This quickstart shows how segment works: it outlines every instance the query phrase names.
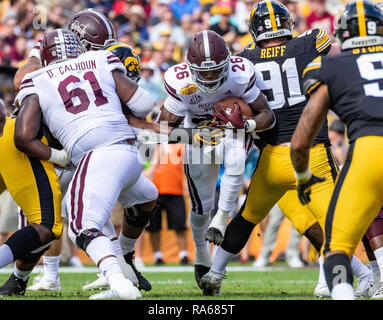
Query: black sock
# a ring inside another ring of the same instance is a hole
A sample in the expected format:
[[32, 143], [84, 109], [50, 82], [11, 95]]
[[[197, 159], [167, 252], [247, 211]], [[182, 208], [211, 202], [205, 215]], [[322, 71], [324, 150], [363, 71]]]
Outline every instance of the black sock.
[[327, 284], [331, 293], [334, 286], [341, 283], [348, 283], [353, 286], [353, 273], [351, 267], [350, 259], [344, 254], [335, 254], [328, 257], [324, 259], [324, 270]]
[[227, 227], [224, 238], [224, 240], [221, 246], [223, 249], [231, 253], [236, 254], [240, 252], [246, 244], [255, 226], [256, 225], [244, 219], [241, 214], [237, 214], [229, 224]]

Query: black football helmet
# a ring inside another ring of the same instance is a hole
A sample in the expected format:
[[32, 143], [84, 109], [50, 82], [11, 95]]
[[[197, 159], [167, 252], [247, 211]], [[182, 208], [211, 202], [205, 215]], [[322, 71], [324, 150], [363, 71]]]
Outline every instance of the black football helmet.
[[140, 60], [138, 55], [136, 51], [128, 45], [121, 42], [115, 42], [104, 47], [103, 50], [109, 51], [116, 55], [124, 65], [127, 71], [127, 75], [132, 81], [137, 82], [141, 79], [140, 66]]
[[341, 12], [337, 20], [334, 35], [340, 41], [342, 50], [350, 49], [374, 45], [383, 45], [383, 12], [377, 4], [367, 0], [358, 0], [347, 4], [343, 12]]
[[292, 38], [292, 29], [294, 25], [288, 10], [283, 4], [275, 0], [265, 0], [257, 3], [250, 13], [250, 18], [248, 24], [249, 31], [257, 45], [260, 41], [282, 37]]

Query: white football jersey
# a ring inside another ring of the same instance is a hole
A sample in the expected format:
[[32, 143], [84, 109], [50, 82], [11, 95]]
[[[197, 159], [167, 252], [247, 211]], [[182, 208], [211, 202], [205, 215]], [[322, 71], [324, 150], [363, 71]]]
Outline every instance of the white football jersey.
[[16, 98], [21, 105], [22, 100], [29, 95], [34, 94], [38, 95], [43, 116], [43, 120], [50, 130], [54, 137], [58, 139], [70, 155], [74, 145], [86, 135], [92, 137], [92, 146], [79, 146], [84, 150], [91, 148], [108, 145], [135, 137], [134, 133], [123, 113], [120, 100], [116, 93], [114, 79], [111, 71], [117, 69], [126, 73], [126, 69], [117, 57], [108, 51], [88, 51], [75, 59], [70, 59], [63, 62], [52, 64], [46, 67], [26, 75], [23, 80]]
[[261, 75], [250, 61], [243, 57], [231, 56], [229, 64], [228, 75], [226, 80], [217, 92], [211, 93], [207, 93], [199, 89], [197, 85], [192, 79], [190, 70], [186, 63], [181, 63], [170, 68], [165, 73], [165, 86], [168, 96], [164, 103], [164, 107], [173, 114], [185, 117], [184, 122], [184, 127], [189, 128], [193, 128], [199, 123], [204, 120], [210, 120], [214, 118], [213, 112], [212, 112], [214, 104], [224, 98], [232, 96], [242, 98], [246, 103], [250, 103], [258, 98], [260, 91], [258, 87], [263, 80]]

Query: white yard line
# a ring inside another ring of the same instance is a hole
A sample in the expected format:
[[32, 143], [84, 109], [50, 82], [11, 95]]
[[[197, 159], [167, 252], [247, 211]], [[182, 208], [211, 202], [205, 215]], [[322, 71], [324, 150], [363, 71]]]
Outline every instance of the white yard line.
[[[152, 267], [145, 267], [140, 271], [143, 273], [157, 273], [180, 272], [194, 272], [194, 266], [154, 266]], [[299, 270], [286, 267], [268, 267], [256, 269], [250, 266], [227, 266], [227, 272], [231, 272], [252, 271], [256, 272], [265, 271], [276, 271]], [[59, 272], [62, 273], [99, 273], [99, 269], [94, 266], [81, 268], [77, 267], [60, 267]], [[0, 269], [0, 274], [8, 274], [13, 271], [13, 267], [7, 267]], [[39, 265], [34, 269], [33, 273], [40, 273], [44, 268]]]

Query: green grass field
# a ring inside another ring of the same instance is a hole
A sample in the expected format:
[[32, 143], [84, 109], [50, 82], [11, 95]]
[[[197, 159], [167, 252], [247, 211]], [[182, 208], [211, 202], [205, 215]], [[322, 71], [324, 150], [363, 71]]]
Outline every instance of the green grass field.
[[[203, 296], [201, 291], [196, 284], [192, 265], [185, 268], [168, 265], [163, 267], [147, 266], [143, 272], [153, 286], [150, 292], [141, 291], [143, 300], [270, 300], [315, 300], [312, 294], [317, 282], [318, 268], [314, 267], [299, 269], [288, 269], [286, 263], [279, 263], [264, 271], [249, 271], [250, 265], [245, 266], [231, 262], [226, 278], [223, 283], [220, 297], [209, 297]], [[90, 272], [68, 273], [69, 269], [62, 266], [60, 275], [62, 292], [41, 291], [37, 292], [27, 290], [25, 296], [19, 297], [4, 297], [5, 300], [88, 300], [89, 296], [98, 291], [82, 291], [82, 286], [97, 279], [97, 270], [94, 266], [85, 268]], [[0, 276], [0, 283], [4, 282], [10, 276], [11, 268], [6, 274], [4, 268]], [[29, 282], [30, 286], [37, 273], [33, 273]], [[239, 271], [235, 269], [246, 269]]]

